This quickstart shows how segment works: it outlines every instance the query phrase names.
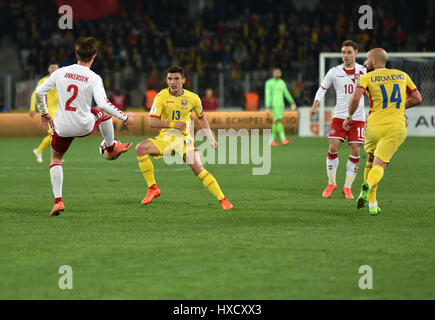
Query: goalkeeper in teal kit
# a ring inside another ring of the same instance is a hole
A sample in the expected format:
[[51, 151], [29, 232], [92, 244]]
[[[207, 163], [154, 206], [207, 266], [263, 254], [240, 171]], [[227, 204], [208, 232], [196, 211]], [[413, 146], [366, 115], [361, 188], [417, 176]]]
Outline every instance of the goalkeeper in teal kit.
[[265, 84], [265, 105], [268, 116], [270, 115], [270, 109], [272, 110], [273, 116], [272, 134], [270, 144], [272, 146], [279, 146], [275, 139], [279, 133], [282, 145], [286, 145], [291, 142], [286, 138], [284, 126], [282, 121], [284, 109], [285, 108], [284, 97], [291, 105], [291, 110], [295, 110], [296, 106], [294, 100], [289, 92], [285, 83], [281, 78], [282, 73], [278, 67], [273, 70], [273, 78], [269, 79]]

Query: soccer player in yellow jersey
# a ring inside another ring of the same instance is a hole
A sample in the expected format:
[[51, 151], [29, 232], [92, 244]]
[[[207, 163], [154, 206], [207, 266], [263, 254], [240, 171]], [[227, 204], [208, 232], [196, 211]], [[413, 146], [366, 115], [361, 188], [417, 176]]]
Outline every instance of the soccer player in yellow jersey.
[[167, 80], [168, 88], [161, 90], [155, 98], [150, 113], [150, 126], [154, 128], [160, 128], [160, 132], [156, 137], [140, 142], [136, 147], [136, 151], [139, 167], [148, 185], [148, 189], [146, 197], [140, 202], [144, 205], [151, 203], [153, 199], [161, 195], [160, 189], [157, 187], [154, 175], [154, 168], [151, 160], [150, 155], [156, 158], [176, 152], [188, 163], [196, 177], [201, 180], [204, 185], [219, 201], [223, 209], [232, 209], [233, 205], [229, 201], [222, 192], [215, 178], [202, 165], [194, 141], [193, 132], [190, 126], [191, 120], [190, 115], [193, 110], [199, 119], [200, 126], [206, 130], [209, 141], [213, 148], [217, 148], [217, 143], [212, 135], [208, 121], [203, 113], [200, 98], [194, 93], [182, 88], [185, 82], [184, 71], [183, 67], [173, 66], [167, 70]]
[[384, 174], [385, 169], [400, 146], [404, 142], [407, 132], [406, 127], [405, 110], [421, 103], [422, 98], [414, 83], [405, 72], [395, 69], [389, 69], [385, 67], [389, 56], [383, 48], [376, 48], [369, 51], [365, 63], [368, 73], [360, 77], [359, 83], [351, 99], [348, 110], [348, 116], [343, 125], [343, 129], [348, 130], [354, 113], [357, 108], [361, 96], [367, 91], [370, 102], [370, 111], [367, 121], [364, 148], [367, 154], [366, 167], [364, 173], [364, 181], [362, 185], [360, 194], [357, 200], [357, 208], [362, 210], [369, 202], [369, 213], [374, 216], [381, 212], [376, 199], [377, 187]]
[[[56, 87], [54, 87], [47, 93], [46, 98], [48, 111], [52, 119], [54, 119], [57, 111], [58, 103], [58, 95]], [[52, 127], [47, 131], [48, 135], [43, 139], [38, 148], [34, 149], [33, 152], [35, 154], [37, 162], [43, 162], [42, 155], [43, 151], [50, 146], [51, 142]], [[33, 118], [36, 112], [36, 89], [32, 92], [31, 100], [31, 104], [29, 114], [30, 117]], [[58, 64], [50, 63], [48, 69], [49, 74], [39, 80], [37, 86], [41, 85], [51, 74], [59, 68]]]

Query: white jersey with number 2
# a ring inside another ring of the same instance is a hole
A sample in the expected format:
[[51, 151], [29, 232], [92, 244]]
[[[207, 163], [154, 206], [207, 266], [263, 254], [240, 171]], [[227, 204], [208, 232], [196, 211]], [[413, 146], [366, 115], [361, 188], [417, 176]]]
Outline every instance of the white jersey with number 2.
[[61, 68], [52, 73], [50, 77], [39, 86], [37, 87], [36, 92], [37, 106], [42, 115], [48, 113], [45, 99], [45, 95], [49, 90], [55, 86], [57, 88], [59, 99], [58, 109], [54, 121], [54, 129], [59, 136], [66, 137], [78, 137], [87, 135], [92, 131], [95, 124], [95, 116], [90, 111], [92, 104], [92, 98], [94, 98], [97, 105], [107, 113], [124, 121], [129, 117], [123, 112], [116, 108], [107, 98], [103, 83], [101, 77], [94, 72], [90, 68], [77, 64]]
[[[343, 64], [330, 69], [326, 75], [322, 83], [320, 88], [326, 91], [332, 84], [336, 93], [336, 105], [334, 109], [333, 117], [345, 119], [347, 117], [350, 100], [357, 86], [358, 82], [360, 76], [366, 73], [366, 68], [362, 65], [355, 63], [355, 67], [351, 69], [346, 69]], [[364, 100], [364, 96], [362, 96], [359, 102], [359, 105], [352, 118], [354, 120], [361, 121], [365, 121]]]

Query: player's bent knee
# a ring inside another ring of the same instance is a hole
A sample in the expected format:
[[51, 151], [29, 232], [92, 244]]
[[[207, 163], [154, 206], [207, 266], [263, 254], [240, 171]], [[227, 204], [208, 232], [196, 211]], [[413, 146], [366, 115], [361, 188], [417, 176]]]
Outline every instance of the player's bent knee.
[[190, 166], [192, 170], [195, 175], [196, 176], [197, 176], [205, 169], [202, 166], [202, 165], [194, 163], [195, 164], [191, 164]]
[[135, 149], [137, 156], [143, 156], [147, 154], [149, 154], [149, 150], [147, 141], [142, 141], [136, 145]]

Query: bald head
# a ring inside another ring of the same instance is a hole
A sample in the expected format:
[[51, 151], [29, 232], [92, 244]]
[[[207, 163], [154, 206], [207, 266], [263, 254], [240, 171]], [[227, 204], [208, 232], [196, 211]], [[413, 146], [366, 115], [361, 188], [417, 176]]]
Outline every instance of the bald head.
[[372, 59], [380, 64], [385, 65], [388, 59], [388, 57], [387, 53], [384, 49], [380, 48], [374, 48], [369, 51], [368, 55], [370, 55]]
[[367, 54], [367, 60], [365, 64], [369, 72], [377, 68], [381, 67], [385, 67], [387, 60], [388, 62], [388, 57], [387, 53], [384, 49], [380, 48], [375, 48], [370, 50]]

